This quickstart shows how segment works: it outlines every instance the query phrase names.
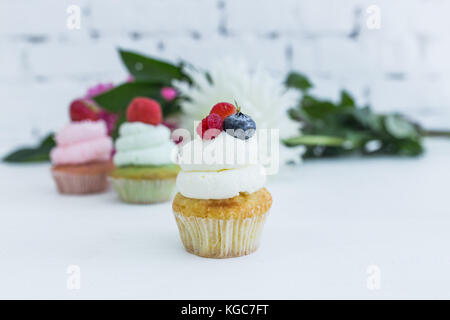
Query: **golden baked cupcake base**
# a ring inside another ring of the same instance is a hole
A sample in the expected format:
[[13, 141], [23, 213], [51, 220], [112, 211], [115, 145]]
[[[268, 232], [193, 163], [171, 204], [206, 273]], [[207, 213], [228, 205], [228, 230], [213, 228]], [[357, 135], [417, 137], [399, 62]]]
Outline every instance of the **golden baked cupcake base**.
[[251, 194], [241, 194], [233, 198], [220, 200], [207, 200], [186, 198], [179, 193], [174, 197], [173, 208], [181, 239], [186, 250], [199, 256], [211, 258], [225, 258], [242, 256], [252, 253], [258, 248], [264, 224], [272, 202], [271, 196], [267, 189], [263, 188]]

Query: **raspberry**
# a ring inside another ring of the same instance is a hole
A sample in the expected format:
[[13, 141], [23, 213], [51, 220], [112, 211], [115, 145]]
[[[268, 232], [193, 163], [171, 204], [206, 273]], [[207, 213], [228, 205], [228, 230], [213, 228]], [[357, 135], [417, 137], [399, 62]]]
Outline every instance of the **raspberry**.
[[203, 139], [208, 140], [214, 139], [216, 137], [222, 132], [223, 122], [220, 116], [216, 114], [213, 113], [204, 118], [198, 126], [196, 131]]
[[208, 128], [207, 120], [205, 117], [198, 125], [196, 129], [196, 133], [197, 132], [199, 136], [203, 138], [203, 136], [207, 130]]
[[213, 106], [213, 107], [211, 110], [210, 114], [218, 114], [221, 118], [223, 120], [229, 116], [236, 113], [236, 107], [232, 104], [225, 102], [220, 102]]
[[222, 131], [223, 127], [223, 121], [221, 117], [217, 114], [213, 113], [204, 118], [207, 120], [208, 129], [217, 129]]
[[147, 98], [143, 97], [137, 97], [132, 100], [127, 109], [127, 118], [128, 122], [141, 122], [154, 125], [159, 125], [162, 121], [162, 113], [161, 108], [158, 102], [152, 99]]
[[209, 130], [208, 128], [204, 134], [203, 139], [206, 140], [211, 140], [217, 137], [223, 131], [215, 128], [209, 128]]
[[88, 101], [80, 99], [76, 99], [78, 100], [73, 101], [70, 106], [70, 117], [72, 121], [76, 121], [91, 120], [95, 121], [99, 120], [100, 117], [98, 112], [98, 108], [88, 102]]

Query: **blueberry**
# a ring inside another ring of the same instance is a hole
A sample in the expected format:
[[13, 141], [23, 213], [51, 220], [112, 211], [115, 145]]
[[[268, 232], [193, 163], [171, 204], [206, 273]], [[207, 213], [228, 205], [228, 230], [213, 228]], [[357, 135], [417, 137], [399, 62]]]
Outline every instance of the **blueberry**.
[[253, 119], [249, 116], [240, 112], [231, 115], [226, 118], [223, 123], [223, 128], [226, 132], [234, 137], [239, 139], [244, 140], [248, 139], [254, 135], [256, 129], [256, 125]]

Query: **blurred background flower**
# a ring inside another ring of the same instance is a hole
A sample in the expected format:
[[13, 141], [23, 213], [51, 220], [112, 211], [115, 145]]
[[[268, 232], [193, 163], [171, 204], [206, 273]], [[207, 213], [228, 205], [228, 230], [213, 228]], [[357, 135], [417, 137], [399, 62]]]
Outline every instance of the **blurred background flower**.
[[99, 83], [99, 84], [89, 88], [87, 91], [85, 98], [86, 99], [88, 99], [93, 100], [91, 99], [97, 96], [114, 88], [115, 87], [113, 83], [109, 83], [103, 84], [104, 83]]
[[163, 87], [160, 92], [162, 97], [167, 101], [171, 101], [175, 99], [177, 95], [177, 92], [175, 88], [169, 87]]

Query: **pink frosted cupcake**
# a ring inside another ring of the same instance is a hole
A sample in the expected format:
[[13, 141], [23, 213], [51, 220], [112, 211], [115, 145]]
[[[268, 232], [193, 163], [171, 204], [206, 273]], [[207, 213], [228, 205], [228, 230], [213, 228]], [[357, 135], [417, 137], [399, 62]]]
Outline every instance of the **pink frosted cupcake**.
[[114, 169], [114, 165], [111, 159], [113, 144], [112, 139], [108, 136], [106, 124], [102, 121], [82, 121], [80, 122], [71, 122], [55, 135], [55, 139], [57, 146], [52, 150], [50, 155], [53, 166], [51, 170], [59, 192], [65, 194], [86, 194], [102, 192], [108, 190], [108, 175]]

